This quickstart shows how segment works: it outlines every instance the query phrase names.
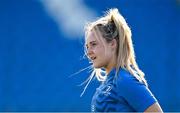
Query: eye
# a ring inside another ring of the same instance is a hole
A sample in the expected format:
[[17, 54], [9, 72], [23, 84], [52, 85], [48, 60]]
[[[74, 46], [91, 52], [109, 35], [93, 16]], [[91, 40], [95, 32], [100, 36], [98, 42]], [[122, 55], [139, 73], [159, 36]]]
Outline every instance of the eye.
[[95, 43], [90, 44], [93, 46], [94, 46], [98, 45]]
[[86, 50], [87, 49], [90, 47], [86, 46]]
[[96, 47], [97, 43], [94, 41], [95, 42], [90, 42], [89, 46], [87, 43], [86, 48], [86, 50], [90, 49], [91, 47], [91, 49], [95, 47]]

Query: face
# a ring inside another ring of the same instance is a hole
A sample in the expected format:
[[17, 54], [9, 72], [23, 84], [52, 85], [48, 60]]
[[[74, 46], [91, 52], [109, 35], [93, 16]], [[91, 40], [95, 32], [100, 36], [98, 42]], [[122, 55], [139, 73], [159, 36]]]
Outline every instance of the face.
[[112, 50], [112, 48], [111, 43], [107, 43], [105, 39], [101, 36], [100, 31], [99, 33], [96, 31], [91, 31], [87, 34], [86, 41], [86, 46], [88, 58], [90, 59], [93, 64], [94, 67], [97, 68], [102, 68], [102, 67], [106, 68], [108, 66], [112, 59], [114, 54]]

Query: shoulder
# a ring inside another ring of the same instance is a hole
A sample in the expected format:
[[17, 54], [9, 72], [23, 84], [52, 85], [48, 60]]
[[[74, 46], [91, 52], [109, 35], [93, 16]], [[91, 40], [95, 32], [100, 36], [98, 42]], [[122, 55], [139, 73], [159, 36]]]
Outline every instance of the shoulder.
[[118, 73], [116, 83], [118, 89], [121, 93], [120, 94], [128, 95], [128, 93], [132, 93], [138, 91], [140, 91], [146, 89], [148, 90], [147, 86], [143, 83], [141, 82], [129, 72], [124, 69], [122, 69], [119, 71], [119, 75]]
[[119, 72], [118, 76], [117, 77], [116, 83], [117, 87], [117, 91], [118, 95], [124, 97], [127, 102], [136, 110], [139, 111], [143, 111], [149, 107], [151, 105], [157, 101], [154, 96], [146, 85], [142, 83], [131, 74], [127, 71], [123, 69], [122, 68]]
[[139, 85], [137, 84], [141, 85], [145, 85], [143, 83], [139, 82], [140, 81], [129, 72], [124, 69], [120, 69], [119, 72], [119, 74], [117, 76], [117, 85], [120, 86], [126, 86], [127, 87], [131, 85]]

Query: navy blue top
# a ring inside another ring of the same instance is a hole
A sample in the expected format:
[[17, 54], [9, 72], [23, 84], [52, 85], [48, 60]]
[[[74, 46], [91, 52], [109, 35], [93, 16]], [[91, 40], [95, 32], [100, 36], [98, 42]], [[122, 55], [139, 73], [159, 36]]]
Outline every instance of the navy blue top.
[[125, 70], [124, 69], [120, 69], [119, 75], [116, 77], [115, 76], [115, 69], [113, 69], [109, 74], [107, 77], [106, 81], [104, 82], [97, 88], [95, 93], [92, 99], [91, 107], [91, 111], [94, 112], [136, 112], [142, 112], [146, 110], [146, 109], [157, 101], [156, 99], [148, 88], [147, 86], [146, 86], [142, 83], [138, 81], [135, 77]]

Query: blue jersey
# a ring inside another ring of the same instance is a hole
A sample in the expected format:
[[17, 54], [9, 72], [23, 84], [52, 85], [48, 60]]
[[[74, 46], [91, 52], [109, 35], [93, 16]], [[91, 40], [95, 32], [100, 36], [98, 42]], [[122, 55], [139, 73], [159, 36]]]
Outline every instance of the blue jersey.
[[128, 72], [126, 70], [120, 69], [119, 75], [116, 78], [115, 75], [115, 69], [113, 69], [109, 74], [107, 77], [106, 81], [104, 82], [97, 88], [95, 93], [92, 99], [91, 107], [91, 111], [94, 112], [142, 112], [146, 110], [146, 109], [157, 101], [147, 86], [140, 82], [132, 75]]

